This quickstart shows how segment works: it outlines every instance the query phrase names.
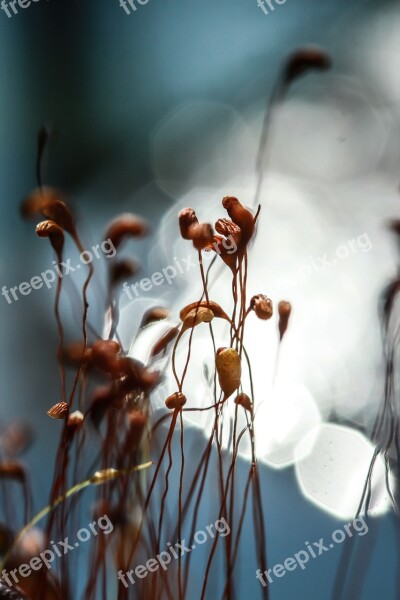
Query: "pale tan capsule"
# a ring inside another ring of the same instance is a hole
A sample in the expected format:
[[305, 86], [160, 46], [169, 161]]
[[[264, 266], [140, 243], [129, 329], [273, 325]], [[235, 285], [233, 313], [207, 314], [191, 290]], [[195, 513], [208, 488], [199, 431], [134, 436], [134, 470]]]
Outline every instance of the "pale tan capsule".
[[221, 348], [217, 350], [216, 357], [216, 367], [220, 386], [225, 395], [227, 399], [233, 392], [239, 388], [241, 380], [241, 360], [237, 351], [231, 348]]
[[48, 416], [54, 419], [57, 419], [62, 420], [68, 414], [69, 408], [67, 403], [63, 402], [60, 402], [56, 404], [48, 411], [47, 412]]
[[112, 480], [116, 478], [120, 473], [119, 471], [113, 468], [107, 468], [109, 469], [104, 469], [100, 471], [95, 472], [93, 476], [90, 478], [90, 482], [94, 484], [101, 484]]
[[190, 311], [186, 316], [183, 323], [182, 332], [189, 328], [193, 328], [201, 323], [208, 323], [212, 321], [214, 317], [214, 313], [208, 308], [199, 307], [198, 309], [196, 308]]
[[214, 317], [218, 318], [222, 318], [230, 322], [229, 316], [223, 310], [220, 305], [213, 301], [205, 301], [199, 302], [194, 302], [190, 304], [183, 308], [180, 312], [180, 318], [183, 322], [189, 313], [195, 309], [200, 308], [208, 308], [214, 313]]
[[168, 397], [165, 401], [165, 404], [167, 408], [172, 409], [180, 409], [185, 405], [187, 400], [185, 396], [182, 392], [176, 392]]
[[67, 424], [70, 429], [75, 431], [81, 427], [84, 421], [84, 416], [82, 412], [78, 410], [69, 415], [68, 417]]
[[39, 223], [36, 227], [36, 232], [39, 237], [45, 238], [49, 238], [52, 245], [56, 252], [60, 253], [62, 251], [64, 243], [64, 234], [63, 229], [52, 220], [46, 220]]
[[241, 393], [236, 396], [235, 401], [234, 399], [235, 404], [242, 406], [246, 411], [252, 412], [252, 403], [248, 395], [244, 393]]

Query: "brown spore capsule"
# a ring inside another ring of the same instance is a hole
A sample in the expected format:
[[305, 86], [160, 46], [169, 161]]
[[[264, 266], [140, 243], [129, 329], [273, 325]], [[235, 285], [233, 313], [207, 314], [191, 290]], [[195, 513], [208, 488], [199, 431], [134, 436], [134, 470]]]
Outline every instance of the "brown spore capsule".
[[49, 187], [45, 186], [41, 188], [37, 188], [22, 201], [21, 206], [21, 214], [24, 219], [32, 219], [37, 218], [38, 215], [43, 214], [42, 210], [44, 206], [52, 203], [57, 200], [64, 200], [60, 191]]
[[2, 450], [8, 456], [15, 456], [20, 454], [29, 447], [33, 438], [33, 434], [31, 429], [27, 424], [15, 422], [8, 425], [6, 429], [0, 434], [0, 446]]
[[291, 304], [287, 301], [282, 301], [278, 303], [279, 325], [279, 331], [281, 340], [286, 332], [292, 308]]
[[109, 386], [101, 386], [96, 389], [93, 393], [91, 399], [90, 405], [88, 409], [87, 414], [89, 416], [90, 420], [97, 429], [99, 427], [106, 413], [113, 405], [115, 397], [115, 391]]
[[149, 229], [147, 223], [139, 217], [130, 213], [124, 213], [114, 220], [107, 229], [105, 235], [105, 239], [111, 241], [116, 249], [117, 249], [121, 246], [122, 242], [131, 237], [142, 237], [146, 235]]
[[285, 84], [289, 85], [297, 78], [312, 70], [321, 71], [329, 69], [332, 65], [332, 61], [329, 55], [322, 49], [316, 46], [310, 46], [299, 49], [289, 56], [284, 71], [283, 79]]
[[202, 250], [209, 246], [213, 243], [214, 237], [213, 229], [211, 225], [207, 223], [200, 223], [202, 224], [193, 225], [190, 229], [190, 233], [192, 242], [194, 247], [198, 250]]
[[151, 351], [151, 357], [155, 357], [162, 352], [165, 351], [169, 344], [178, 336], [179, 332], [179, 326], [173, 326], [166, 331], [156, 343], [153, 347]]
[[226, 237], [231, 236], [236, 236], [240, 234], [240, 227], [230, 219], [222, 218], [217, 220], [215, 224], [215, 228], [217, 232], [221, 235]]
[[110, 282], [112, 286], [116, 286], [119, 282], [124, 281], [133, 277], [139, 272], [140, 268], [138, 263], [130, 259], [125, 258], [111, 264], [110, 269]]
[[250, 307], [255, 313], [259, 319], [264, 320], [268, 320], [272, 317], [273, 313], [273, 305], [271, 299], [264, 295], [258, 294], [251, 299], [250, 303]]
[[25, 470], [23, 466], [20, 462], [12, 460], [6, 460], [0, 462], [0, 478], [8, 478], [23, 481], [25, 478]]
[[73, 216], [71, 211], [65, 202], [56, 199], [51, 202], [46, 204], [42, 207], [41, 212], [46, 218], [53, 221], [61, 228], [66, 231], [74, 238], [76, 237], [76, 230]]
[[253, 235], [255, 224], [255, 218], [251, 211], [244, 207], [236, 197], [227, 196], [223, 198], [222, 203], [223, 206], [227, 211], [232, 221], [239, 227], [241, 232], [240, 237], [240, 245], [245, 247]]
[[186, 316], [184, 320], [182, 328], [182, 332], [190, 328], [196, 327], [198, 325], [202, 323], [209, 323], [213, 320], [214, 316], [213, 311], [208, 308], [199, 307], [201, 308], [191, 310]]
[[70, 342], [70, 343], [63, 347], [62, 357], [64, 362], [71, 366], [76, 366], [85, 365], [90, 362], [91, 354], [91, 348], [85, 348], [83, 343], [80, 341]]
[[126, 452], [130, 452], [135, 449], [139, 447], [146, 426], [147, 420], [146, 415], [142, 411], [138, 410], [134, 410], [128, 414], [128, 429], [125, 440], [124, 447]]
[[218, 303], [210, 300], [208, 301], [205, 300], [201, 302], [194, 302], [190, 304], [183, 308], [180, 312], [180, 320], [184, 321], [189, 313], [199, 308], [206, 308], [212, 311], [212, 312], [216, 318], [222, 318], [226, 320], [230, 321], [228, 316]]
[[236, 396], [234, 403], [241, 406], [246, 410], [250, 412], [252, 412], [252, 403], [248, 395], [244, 393], [241, 393]]
[[91, 358], [90, 356], [91, 364], [99, 369], [106, 372], [111, 372], [113, 369], [116, 357], [117, 357], [120, 351], [120, 347], [117, 341], [111, 340], [97, 340], [93, 345], [91, 349]]
[[173, 410], [171, 409], [177, 410], [181, 409], [186, 404], [187, 400], [185, 395], [181, 392], [176, 392], [171, 395], [165, 400], [165, 404], [167, 408]]
[[198, 225], [198, 219], [195, 212], [193, 208], [185, 208], [180, 211], [178, 217], [179, 227], [182, 238], [186, 240], [192, 240], [191, 234], [191, 230], [194, 225]]
[[144, 313], [140, 326], [140, 330], [152, 323], [167, 319], [170, 315], [170, 311], [164, 307], [153, 307]]

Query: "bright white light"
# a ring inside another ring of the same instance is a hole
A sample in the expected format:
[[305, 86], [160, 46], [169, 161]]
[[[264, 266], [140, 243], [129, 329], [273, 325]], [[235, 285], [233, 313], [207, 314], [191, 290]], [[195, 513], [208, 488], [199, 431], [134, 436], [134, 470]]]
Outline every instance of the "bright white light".
[[[361, 434], [347, 427], [330, 424], [323, 424], [317, 432], [311, 432], [308, 439], [302, 440], [296, 450], [296, 473], [299, 484], [305, 496], [312, 502], [333, 515], [346, 519], [353, 518], [357, 511], [374, 451], [372, 444]], [[371, 514], [376, 515], [384, 513], [390, 507], [390, 500], [385, 485], [385, 472], [383, 460], [379, 457], [376, 462], [372, 481]], [[310, 437], [314, 438], [312, 451], [309, 452]], [[303, 456], [306, 448], [308, 456]]]
[[390, 11], [385, 11], [380, 15], [374, 14], [374, 23], [371, 27], [371, 21], [367, 20], [357, 33], [356, 57], [358, 65], [365, 68], [370, 82], [374, 82], [382, 94], [382, 91], [393, 104], [384, 106], [394, 109], [400, 98], [400, 84], [398, 74], [400, 64], [399, 60], [400, 44], [400, 13], [397, 7]]
[[[306, 497], [326, 511], [344, 518], [354, 517], [374, 448], [366, 438], [350, 428], [321, 424], [332, 412], [364, 426], [374, 418], [371, 395], [371, 372], [379, 389], [381, 351], [376, 313], [378, 294], [386, 277], [390, 277], [394, 263], [388, 237], [375, 216], [396, 214], [398, 200], [393, 182], [372, 178], [387, 143], [389, 128], [369, 96], [356, 79], [331, 77], [322, 84], [310, 84], [302, 98], [289, 98], [274, 122], [270, 162], [261, 196], [262, 207], [257, 236], [249, 258], [248, 298], [259, 292], [271, 296], [275, 307], [282, 298], [292, 302], [293, 310], [289, 328], [281, 347], [275, 380], [274, 376], [278, 345], [276, 314], [267, 324], [250, 315], [246, 327], [245, 341], [253, 371], [256, 410], [256, 445], [258, 459], [277, 469], [296, 464], [297, 478]], [[148, 260], [148, 275], [194, 252], [190, 243], [180, 239], [177, 214], [185, 205], [194, 207], [201, 221], [212, 222], [224, 215], [220, 200], [227, 194], [237, 196], [246, 206], [252, 203], [254, 185], [252, 160], [259, 137], [259, 117], [254, 130], [252, 115], [246, 124], [235, 112], [220, 105], [182, 107], [162, 124], [154, 138], [154, 158], [158, 183], [168, 191], [188, 190], [165, 216]], [[183, 389], [188, 399], [187, 407], [206, 407], [215, 401], [207, 374], [214, 370], [214, 356], [207, 326], [200, 325], [194, 333], [191, 360]], [[159, 290], [176, 319], [180, 309], [201, 296], [199, 273], [195, 268]], [[211, 277], [210, 297], [230, 313], [232, 309], [230, 272], [221, 265]], [[195, 115], [198, 129], [211, 116], [224, 121], [224, 153], [218, 146], [195, 139], [191, 124]], [[373, 484], [372, 511], [378, 514], [388, 509], [382, 461], [377, 461]], [[185, 412], [185, 420], [200, 428], [209, 436], [215, 411]], [[232, 431], [235, 406], [231, 397], [224, 410], [224, 448], [232, 448]], [[151, 398], [158, 408], [177, 387], [168, 367], [165, 384]], [[177, 351], [177, 369], [180, 374], [186, 361], [188, 333]], [[346, 259], [339, 260], [336, 251], [351, 241], [354, 248]], [[239, 453], [251, 456], [249, 436], [243, 435]], [[141, 337], [142, 348], [134, 346], [130, 352], [145, 357], [147, 338]], [[361, 247], [357, 241], [365, 233], [371, 238], [371, 251]], [[240, 408], [237, 432], [246, 426], [245, 412]], [[330, 258], [331, 267], [314, 269], [324, 256]], [[217, 333], [217, 346], [226, 346], [226, 332]], [[248, 374], [243, 375], [243, 391], [250, 393]], [[185, 129], [195, 145], [190, 148], [181, 132]], [[180, 152], [165, 152], [174, 147]]]
[[295, 99], [286, 102], [278, 112], [274, 129], [273, 165], [291, 174], [327, 181], [337, 181], [371, 172], [377, 165], [384, 149], [388, 136], [389, 130], [378, 111], [372, 106], [371, 101], [359, 82], [353, 78], [331, 76], [328, 82], [310, 84], [307, 90], [308, 97], [306, 101]]
[[[263, 461], [275, 468], [283, 468], [292, 464], [300, 458], [294, 454], [300, 441], [304, 440], [301, 456], [305, 456], [312, 448], [313, 437], [308, 435], [315, 431], [322, 419], [316, 404], [308, 390], [302, 385], [296, 382], [277, 381], [274, 388], [265, 390], [265, 394], [256, 408], [255, 427], [257, 456]], [[247, 436], [242, 442], [240, 448], [241, 454], [251, 456], [250, 444]]]

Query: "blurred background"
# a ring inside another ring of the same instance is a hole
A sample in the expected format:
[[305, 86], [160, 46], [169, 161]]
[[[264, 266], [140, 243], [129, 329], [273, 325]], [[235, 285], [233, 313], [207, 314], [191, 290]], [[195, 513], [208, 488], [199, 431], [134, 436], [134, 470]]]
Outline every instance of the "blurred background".
[[[63, 190], [78, 213], [80, 231], [87, 247], [100, 242], [107, 222], [118, 212], [133, 211], [149, 220], [152, 235], [128, 248], [141, 260], [144, 276], [169, 263], [178, 250], [175, 242], [168, 243], [165, 232], [180, 207], [192, 204], [205, 219], [225, 195], [240, 195], [242, 202], [251, 204], [254, 193], [254, 166], [265, 105], [287, 53], [303, 44], [320, 44], [331, 54], [334, 65], [330, 73], [311, 75], [296, 83], [273, 121], [262, 197], [263, 217], [254, 251], [254, 291], [289, 297], [298, 309], [292, 340], [283, 359], [282, 375], [289, 371], [291, 381], [306, 388], [310, 419], [346, 425], [368, 437], [382, 392], [382, 361], [377, 306], [380, 290], [396, 270], [396, 244], [384, 227], [386, 219], [400, 215], [398, 164], [400, 116], [400, 10], [396, 2], [344, 0], [288, 0], [266, 16], [255, 0], [164, 0], [151, 0], [128, 16], [115, 0], [82, 3], [75, 0], [41, 0], [10, 18], [0, 13], [0, 176], [2, 191], [0, 206], [0, 286], [13, 287], [52, 266], [50, 249], [20, 217], [19, 203], [36, 185], [35, 168], [38, 127], [50, 122], [55, 133], [45, 160], [44, 182]], [[10, 304], [0, 296], [0, 418], [3, 426], [15, 419], [29, 420], [34, 429], [34, 441], [25, 458], [31, 472], [37, 510], [46, 504], [60, 426], [46, 417], [46, 410], [58, 400], [59, 384], [55, 352], [58, 340], [53, 315], [54, 290], [41, 289]], [[267, 447], [263, 472], [270, 537], [269, 558], [271, 566], [293, 554], [308, 540], [327, 536], [349, 516], [334, 505], [307, 499], [293, 460], [281, 460], [285, 469], [272, 466]], [[399, 537], [390, 514], [373, 519], [370, 534], [356, 542], [365, 547], [362, 560], [356, 556], [344, 597], [371, 600], [379, 595], [386, 600], [398, 598], [396, 555]], [[272, 600], [329, 600], [342, 549], [336, 548], [303, 571], [291, 573], [271, 588]], [[372, 249], [358, 252], [332, 270], [292, 283], [278, 278], [297, 271], [312, 257], [335, 254], [337, 247], [366, 233]], [[241, 564], [238, 598], [248, 590], [257, 597], [256, 560], [250, 553]], [[92, 324], [101, 329], [101, 305], [96, 304], [103, 285], [104, 258], [96, 263], [97, 275], [90, 294]], [[189, 280], [159, 292], [166, 303], [176, 308], [191, 295]], [[63, 301], [64, 314], [69, 333], [79, 332], [79, 317], [73, 302]], [[341, 466], [339, 482], [353, 478], [352, 471]]]

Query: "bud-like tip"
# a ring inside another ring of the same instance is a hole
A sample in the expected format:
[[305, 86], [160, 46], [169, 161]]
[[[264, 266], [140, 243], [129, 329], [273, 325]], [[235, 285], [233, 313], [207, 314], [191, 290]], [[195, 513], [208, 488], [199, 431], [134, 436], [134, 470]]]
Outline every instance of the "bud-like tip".
[[287, 329], [289, 320], [291, 313], [292, 307], [290, 303], [286, 301], [280, 301], [278, 307], [279, 321], [279, 325], [280, 339], [282, 339]]
[[56, 404], [48, 411], [47, 412], [48, 416], [54, 419], [62, 420], [68, 413], [69, 408], [67, 403], [63, 402], [60, 402]]
[[258, 294], [251, 299], [250, 303], [250, 307], [256, 314], [259, 319], [264, 320], [268, 320], [272, 317], [273, 313], [273, 305], [271, 300], [267, 296], [260, 294]]

